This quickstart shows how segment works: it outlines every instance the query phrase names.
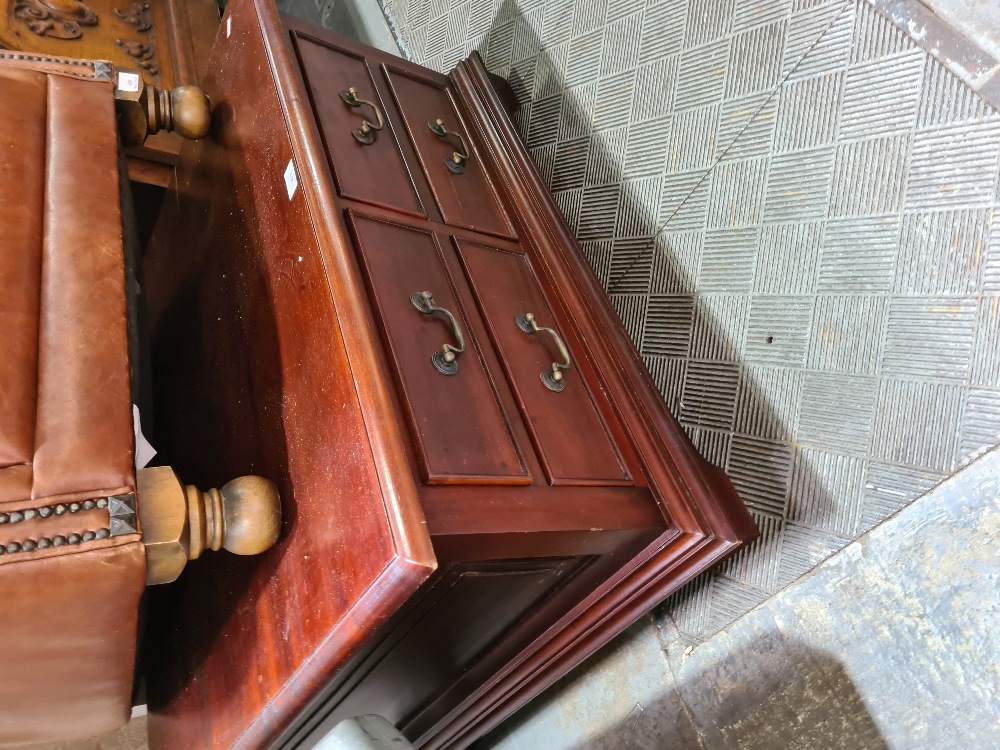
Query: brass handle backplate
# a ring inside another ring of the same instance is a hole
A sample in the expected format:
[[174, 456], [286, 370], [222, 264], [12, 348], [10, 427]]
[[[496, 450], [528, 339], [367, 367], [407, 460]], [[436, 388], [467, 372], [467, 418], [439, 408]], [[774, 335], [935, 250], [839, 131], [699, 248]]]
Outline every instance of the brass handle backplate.
[[541, 373], [540, 377], [545, 387], [554, 392], [563, 392], [565, 385], [563, 371], [569, 369], [572, 363], [568, 350], [560, 335], [553, 328], [540, 327], [536, 324], [534, 313], [529, 312], [515, 317], [515, 324], [524, 332], [531, 335], [541, 332], [550, 334], [554, 341], [563, 362], [552, 362], [551, 370], [546, 370]]
[[456, 174], [463, 174], [465, 162], [471, 160], [471, 153], [462, 135], [457, 132], [447, 130], [442, 119], [437, 119], [433, 122], [428, 123], [428, 127], [434, 134], [443, 139], [449, 136], [454, 136], [460, 141], [461, 147], [461, 152], [455, 150], [451, 156], [445, 159], [445, 163], [448, 169]]
[[352, 86], [345, 90], [340, 92], [340, 97], [345, 104], [353, 108], [358, 108], [362, 105], [367, 105], [374, 111], [377, 122], [373, 123], [366, 118], [357, 129], [352, 130], [352, 136], [363, 145], [369, 145], [373, 143], [375, 138], [375, 131], [381, 131], [384, 127], [384, 120], [381, 110], [374, 102], [358, 98], [356, 89]]
[[436, 370], [445, 375], [455, 375], [458, 371], [457, 356], [465, 352], [465, 342], [463, 333], [455, 317], [449, 310], [435, 305], [431, 292], [415, 292], [410, 295], [410, 300], [413, 306], [420, 312], [428, 315], [438, 313], [445, 317], [450, 327], [456, 343], [455, 345], [444, 344], [440, 351], [435, 351], [431, 357], [431, 361]]

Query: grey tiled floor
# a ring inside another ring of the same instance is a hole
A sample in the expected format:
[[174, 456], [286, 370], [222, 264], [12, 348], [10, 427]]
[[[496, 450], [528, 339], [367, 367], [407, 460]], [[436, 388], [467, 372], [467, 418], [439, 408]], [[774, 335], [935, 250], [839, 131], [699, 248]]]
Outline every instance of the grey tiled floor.
[[899, 509], [998, 440], [1000, 429], [1000, 116], [862, 0], [385, 0], [404, 45], [415, 60], [443, 71], [477, 48], [493, 71], [509, 77], [524, 105], [516, 124], [674, 414], [707, 458], [725, 467], [761, 527], [761, 539], [737, 558], [670, 599], [663, 609], [691, 644], [703, 640]]

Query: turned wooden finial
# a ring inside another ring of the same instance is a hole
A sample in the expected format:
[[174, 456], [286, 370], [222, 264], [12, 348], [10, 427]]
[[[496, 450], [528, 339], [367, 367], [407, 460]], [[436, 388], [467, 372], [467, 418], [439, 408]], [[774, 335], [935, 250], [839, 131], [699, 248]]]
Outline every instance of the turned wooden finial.
[[165, 126], [187, 139], [192, 140], [202, 139], [209, 134], [211, 115], [208, 97], [201, 89], [195, 86], [180, 86], [169, 91], [170, 114], [170, 126]]
[[141, 146], [147, 137], [162, 130], [172, 131], [187, 139], [196, 140], [206, 137], [209, 133], [211, 122], [211, 107], [207, 96], [198, 86], [183, 86], [168, 90], [162, 90], [145, 82], [137, 72], [117, 68], [115, 72], [115, 88], [114, 93], [120, 133], [125, 146]]
[[233, 553], [243, 555], [259, 554], [272, 546], [280, 534], [281, 516], [279, 496], [276, 486], [266, 479], [256, 476], [244, 476], [230, 481], [220, 490], [214, 488], [204, 492], [191, 485], [184, 485], [169, 466], [139, 470], [137, 477], [137, 505], [147, 557], [147, 585], [171, 582], [178, 577], [189, 559], [197, 559], [205, 549], [218, 550], [224, 548]]

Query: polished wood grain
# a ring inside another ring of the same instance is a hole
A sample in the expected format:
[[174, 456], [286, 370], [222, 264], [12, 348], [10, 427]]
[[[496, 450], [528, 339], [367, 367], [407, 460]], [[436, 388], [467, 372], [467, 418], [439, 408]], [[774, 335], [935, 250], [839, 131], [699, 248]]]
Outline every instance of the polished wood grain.
[[[443, 77], [425, 70], [418, 73], [405, 70], [396, 64], [386, 63], [383, 68], [401, 117], [445, 222], [472, 230], [508, 237], [513, 236], [511, 226], [481, 165], [481, 157], [468, 137], [465, 125], [452, 103]], [[459, 134], [471, 150], [471, 157], [465, 164], [462, 174], [454, 174], [446, 167], [446, 161], [463, 143], [454, 136], [444, 139], [434, 134], [427, 125], [442, 119], [444, 127]]]
[[422, 217], [425, 213], [407, 166], [401, 155], [394, 123], [384, 123], [383, 129], [373, 133], [373, 142], [366, 145], [348, 136], [368, 118], [373, 118], [372, 107], [367, 104], [354, 108], [344, 103], [339, 94], [349, 88], [356, 89], [358, 99], [372, 102], [383, 113], [386, 109], [374, 85], [372, 74], [363, 58], [304, 34], [293, 36], [295, 50], [317, 122], [322, 123], [321, 132], [325, 149], [341, 196]]
[[[391, 366], [402, 389], [414, 441], [418, 447], [425, 481], [431, 484], [526, 484], [531, 482], [514, 442], [506, 418], [499, 406], [480, 357], [480, 347], [453, 292], [453, 282], [440, 259], [441, 247], [433, 234], [350, 213], [350, 223], [392, 357]], [[457, 339], [443, 314], [426, 315], [415, 309], [410, 296], [430, 291], [435, 305], [449, 311], [455, 317], [466, 350], [455, 357], [455, 375], [444, 375], [433, 366], [431, 357], [441, 351], [444, 344], [454, 346]]]
[[[309, 184], [309, 156], [290, 141], [253, 5], [237, 0], [229, 39], [218, 46], [206, 87], [214, 105], [212, 138], [186, 145], [177, 184], [158, 225], [146, 261], [154, 360], [155, 441], [162, 454], [189, 481], [210, 486], [237, 474], [257, 473], [277, 483], [285, 512], [282, 535], [274, 549], [254, 559], [221, 554], [193, 562], [174, 588], [152, 601], [148, 673], [151, 745], [170, 748], [261, 746], [303, 708], [385, 616], [406, 602], [436, 565], [406, 462], [387, 457], [402, 453], [395, 419], [379, 416], [377, 393], [386, 392], [385, 374], [348, 352], [373, 349], [364, 314], [350, 322], [348, 294], [331, 295], [328, 253], [322, 252], [310, 218], [317, 210], [317, 186]], [[290, 199], [284, 177], [290, 161], [300, 182]], [[402, 466], [407, 482], [393, 481]], [[201, 712], [210, 706], [210, 722]]]
[[586, 363], [581, 356], [564, 371], [561, 392], [553, 392], [542, 385], [541, 374], [550, 371], [553, 361], [562, 359], [549, 334], [527, 334], [517, 326], [516, 319], [529, 313], [535, 316], [541, 325], [557, 331], [569, 329], [569, 320], [555, 320], [526, 255], [457, 240], [456, 245], [495, 345], [501, 355], [550, 483], [554, 485], [632, 483], [597, 411], [579, 369]]
[[[158, 384], [156, 436], [170, 461], [197, 482], [222, 472], [257, 473], [276, 480], [285, 502], [286, 526], [276, 548], [254, 563], [209, 563], [159, 602], [153, 618], [163, 630], [149, 671], [152, 747], [292, 748], [356, 713], [380, 713], [422, 747], [465, 747], [683, 583], [750, 540], [756, 531], [727, 479], [700, 458], [670, 414], [545, 189], [476, 57], [446, 77], [295, 21], [280, 20], [269, 0], [232, 0], [206, 82], [215, 107], [211, 142], [185, 150], [178, 181], [156, 231], [147, 272]], [[416, 311], [408, 295], [425, 290], [453, 313], [467, 340], [457, 376], [434, 371], [429, 355], [455, 339], [445, 316]], [[553, 339], [527, 335], [513, 321], [526, 310], [557, 331], [573, 357], [562, 393], [548, 391], [540, 377], [559, 353]], [[358, 111], [338, 98], [348, 85], [381, 108], [386, 125], [370, 145], [357, 144]], [[340, 178], [367, 148], [382, 144], [384, 165], [404, 187], [391, 201], [377, 198], [384, 172], [358, 169], [348, 190]], [[457, 141], [439, 139], [426, 125], [437, 116], [464, 137], [473, 159], [456, 175], [444, 163]], [[195, 626], [189, 616], [207, 596], [213, 602]], [[412, 210], [407, 191], [414, 193], [425, 213]], [[290, 160], [297, 187], [285, 178]]]

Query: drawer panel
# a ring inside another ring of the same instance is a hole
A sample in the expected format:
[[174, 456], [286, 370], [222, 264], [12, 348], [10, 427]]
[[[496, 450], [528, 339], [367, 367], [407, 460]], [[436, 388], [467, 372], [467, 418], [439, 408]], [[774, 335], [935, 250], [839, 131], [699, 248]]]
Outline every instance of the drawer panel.
[[307, 87], [314, 115], [339, 192], [343, 197], [418, 216], [426, 216], [408, 168], [403, 158], [391, 123], [386, 120], [382, 131], [371, 131], [372, 143], [365, 145], [351, 135], [367, 120], [377, 125], [378, 118], [373, 107], [366, 103], [353, 108], [340, 97], [351, 86], [356, 90], [356, 99], [374, 103], [385, 121], [388, 114], [375, 88], [369, 68], [364, 59], [334, 45], [297, 32], [292, 37], [299, 65]]
[[[430, 484], [528, 484], [530, 479], [482, 362], [477, 345], [463, 316], [434, 234], [348, 213], [363, 269], [389, 351], [390, 361], [399, 385], [424, 472], [424, 480]], [[434, 305], [451, 311], [465, 339], [465, 352], [456, 356], [457, 372], [452, 375], [441, 374], [432, 362], [432, 355], [441, 352], [443, 345], [457, 343], [445, 313], [424, 314], [411, 303], [411, 294], [431, 291]]]
[[[541, 374], [552, 372], [553, 362], [561, 358], [556, 338], [547, 332], [525, 333], [515, 322], [518, 317], [532, 312], [538, 326], [560, 331], [561, 326], [554, 318], [528, 260], [525, 255], [454, 239], [490, 333], [516, 394], [540, 459], [550, 482], [555, 485], [578, 484], [632, 484], [579, 370], [579, 361], [562, 371], [562, 390], [556, 393], [545, 385]], [[570, 349], [570, 357], [581, 354]]]
[[[419, 79], [401, 71], [383, 66], [402, 118], [445, 222], [452, 225], [505, 237], [514, 237], [513, 229], [482, 167], [479, 155], [473, 146], [446, 90], [429, 79]], [[471, 157], [463, 164], [462, 173], [457, 174], [448, 168], [449, 157], [462, 149], [462, 140]], [[445, 129], [461, 136], [451, 135], [443, 138], [433, 133], [428, 124], [442, 119]]]

